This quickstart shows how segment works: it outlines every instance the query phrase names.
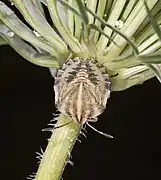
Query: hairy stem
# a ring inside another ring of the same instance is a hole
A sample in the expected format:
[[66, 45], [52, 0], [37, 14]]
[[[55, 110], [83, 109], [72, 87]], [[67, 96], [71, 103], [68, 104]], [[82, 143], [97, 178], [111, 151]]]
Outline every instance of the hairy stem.
[[57, 180], [61, 179], [61, 176], [66, 165], [70, 157], [70, 154], [79, 134], [80, 130], [81, 130], [81, 126], [73, 122], [69, 123], [68, 125], [64, 125], [65, 124], [71, 121], [72, 120], [63, 115], [58, 116], [58, 121], [56, 125], [56, 126], [60, 126], [63, 125], [65, 126], [55, 129], [50, 139], [46, 149], [43, 155], [35, 180]]

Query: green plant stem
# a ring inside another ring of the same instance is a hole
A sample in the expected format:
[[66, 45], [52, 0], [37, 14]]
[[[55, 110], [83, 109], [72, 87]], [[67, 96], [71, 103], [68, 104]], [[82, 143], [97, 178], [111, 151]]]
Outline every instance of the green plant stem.
[[73, 122], [67, 125], [64, 125], [72, 120], [63, 115], [58, 116], [58, 121], [56, 125], [56, 126], [60, 126], [63, 125], [65, 126], [58, 128], [54, 130], [47, 146], [46, 150], [43, 155], [35, 180], [57, 180], [61, 179], [62, 174], [65, 167], [70, 157], [70, 154], [75, 143], [78, 137], [79, 133], [81, 129], [81, 126]]

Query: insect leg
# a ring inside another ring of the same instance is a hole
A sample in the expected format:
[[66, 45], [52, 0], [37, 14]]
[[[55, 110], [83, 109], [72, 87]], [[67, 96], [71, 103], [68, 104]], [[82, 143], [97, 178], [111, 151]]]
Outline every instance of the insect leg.
[[98, 133], [104, 136], [112, 139], [113, 137], [113, 136], [102, 132], [98, 130], [92, 126], [87, 122], [85, 123], [92, 129]]

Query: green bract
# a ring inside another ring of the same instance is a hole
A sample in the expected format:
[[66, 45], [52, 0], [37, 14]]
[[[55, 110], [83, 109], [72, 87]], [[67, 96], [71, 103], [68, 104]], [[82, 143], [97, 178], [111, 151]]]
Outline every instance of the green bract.
[[[108, 70], [112, 87], [111, 91], [120, 91], [141, 83], [155, 76], [156, 76], [161, 83], [161, 29], [161, 0], [12, 0], [12, 4], [20, 11], [26, 21], [30, 26], [25, 25], [9, 7], [0, 0], [0, 45], [8, 44], [23, 57], [32, 63], [46, 67], [59, 69], [68, 58], [80, 57], [85, 58], [91, 57], [96, 59], [105, 66]], [[60, 129], [55, 130], [52, 136], [43, 158], [35, 180], [56, 180], [60, 178], [67, 161], [66, 161], [76, 140], [80, 130], [80, 126], [73, 123]], [[47, 22], [42, 4], [46, 6], [50, 14], [52, 21], [51, 25]], [[62, 115], [59, 117], [58, 126], [69, 121], [67, 118]]]
[[[109, 71], [112, 75], [116, 74], [118, 75], [111, 78], [113, 91], [123, 90], [136, 84], [138, 84], [156, 75], [160, 81], [160, 71], [155, 72], [160, 69], [159, 63], [161, 62], [160, 57], [160, 50], [161, 44], [158, 39], [158, 37], [161, 39], [160, 25], [161, 21], [161, 13], [160, 8], [161, 4], [161, 0], [134, 1], [118, 0], [120, 1], [92, 0], [85, 1], [81, 0], [45, 0], [41, 1], [13, 0], [12, 2], [22, 14], [26, 20], [34, 30], [32, 30], [23, 23], [15, 14], [12, 10], [7, 7], [4, 3], [0, 2], [0, 15], [1, 23], [0, 34], [14, 49], [26, 59], [38, 65], [48, 67], [54, 67], [58, 68], [65, 62], [69, 55], [75, 57], [94, 57], [100, 61]], [[49, 25], [45, 17], [44, 11], [41, 3], [43, 3], [47, 6], [53, 22], [53, 26]], [[145, 74], [146, 70], [148, 75], [143, 79], [141, 73]], [[136, 73], [131, 73], [137, 65]], [[11, 32], [15, 33], [11, 38], [10, 34]], [[136, 75], [137, 80], [133, 81]], [[4, 41], [1, 40], [2, 45]], [[141, 76], [137, 77], [139, 73]], [[121, 83], [117, 83], [119, 80]], [[29, 43], [28, 45], [25, 41]]]
[[[111, 75], [117, 74], [118, 75], [111, 78], [113, 91], [123, 90], [127, 88], [140, 83], [156, 75], [160, 81], [160, 72], [155, 72], [160, 68], [159, 63], [161, 62], [160, 57], [160, 50], [161, 44], [158, 39], [158, 37], [161, 39], [160, 25], [161, 21], [161, 13], [160, 8], [161, 4], [160, 0], [152, 0], [143, 1], [133, 0], [129, 1], [123, 0], [110, 1], [102, 0], [89, 0], [85, 1], [81, 0], [44, 0], [40, 1], [14, 0], [12, 2], [22, 14], [25, 19], [35, 31], [32, 30], [23, 23], [15, 14], [11, 9], [1, 2], [0, 3], [0, 15], [1, 23], [0, 34], [21, 56], [35, 64], [42, 66], [59, 68], [65, 62], [69, 55], [75, 57], [94, 57], [107, 67]], [[47, 22], [43, 8], [42, 3], [46, 5], [53, 21], [53, 25], [51, 25]], [[146, 70], [148, 75], [142, 79], [142, 72], [144, 75]], [[132, 73], [135, 66], [137, 65], [136, 74]], [[11, 38], [10, 34], [11, 32], [15, 33]], [[1, 38], [1, 44], [4, 44], [4, 40]], [[133, 81], [136, 75], [137, 80]], [[139, 73], [141, 76], [137, 77]], [[121, 83], [117, 83], [119, 80]]]

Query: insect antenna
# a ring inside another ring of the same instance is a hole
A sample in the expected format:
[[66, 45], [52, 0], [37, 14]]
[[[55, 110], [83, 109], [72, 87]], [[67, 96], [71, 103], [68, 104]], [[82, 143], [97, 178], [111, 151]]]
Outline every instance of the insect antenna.
[[113, 136], [106, 133], [104, 133], [98, 130], [92, 126], [87, 122], [85, 123], [92, 129], [98, 133], [106, 137], [111, 139], [114, 138]]

